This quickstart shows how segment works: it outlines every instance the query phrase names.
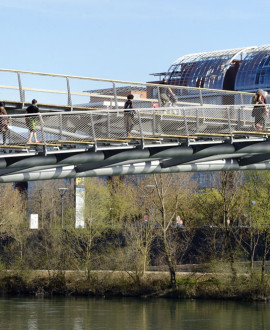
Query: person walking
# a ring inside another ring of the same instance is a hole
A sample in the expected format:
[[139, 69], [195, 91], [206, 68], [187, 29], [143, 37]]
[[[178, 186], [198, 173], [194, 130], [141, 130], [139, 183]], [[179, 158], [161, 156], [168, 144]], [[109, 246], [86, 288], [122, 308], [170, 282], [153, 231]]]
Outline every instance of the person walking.
[[127, 95], [127, 101], [125, 102], [124, 109], [126, 109], [124, 112], [124, 120], [126, 132], [127, 136], [130, 137], [131, 135], [131, 131], [134, 125], [134, 119], [135, 111], [131, 109], [133, 109], [133, 103], [132, 101], [134, 97], [132, 94], [128, 94], [130, 95]]
[[[160, 95], [161, 107], [165, 107], [169, 106], [170, 100], [170, 98], [174, 100], [173, 104], [174, 102], [175, 104], [175, 95], [171, 89], [172, 88], [165, 86], [161, 86], [163, 87], [159, 87]], [[162, 83], [163, 85], [167, 85], [167, 79], [165, 78], [163, 78]], [[169, 92], [170, 97], [169, 99], [168, 94]]]
[[5, 108], [4, 103], [0, 102], [0, 132], [2, 133], [3, 137], [3, 144], [6, 145], [6, 141], [8, 129], [9, 119], [8, 121], [7, 113]]
[[[36, 129], [37, 124], [38, 126], [39, 120], [37, 116], [38, 115], [35, 115], [31, 116], [27, 116], [26, 119], [26, 123], [30, 132], [29, 138], [27, 142], [28, 144], [31, 143], [32, 143], [32, 138], [34, 138], [34, 142], [36, 143], [40, 143], [41, 142], [37, 140]], [[37, 106], [37, 100], [33, 98], [32, 103], [26, 110], [27, 114], [35, 114], [39, 113], [40, 112], [38, 107]]]
[[259, 131], [267, 129], [266, 128], [266, 119], [268, 115], [268, 110], [266, 104], [266, 100], [267, 92], [262, 90], [263, 89], [258, 89], [255, 95], [252, 100], [252, 104], [254, 104], [254, 107], [252, 113], [252, 117], [254, 117], [255, 123], [255, 129], [259, 130]]

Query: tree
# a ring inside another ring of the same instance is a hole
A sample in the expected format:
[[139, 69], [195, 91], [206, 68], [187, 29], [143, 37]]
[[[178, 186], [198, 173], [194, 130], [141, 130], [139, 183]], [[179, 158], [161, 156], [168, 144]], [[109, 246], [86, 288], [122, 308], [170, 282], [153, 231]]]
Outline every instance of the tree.
[[109, 218], [110, 194], [105, 181], [95, 178], [89, 178], [84, 181], [85, 191], [85, 228], [74, 228], [74, 226], [69, 228], [71, 243], [74, 248], [73, 251], [73, 256], [77, 261], [81, 261], [88, 278], [90, 277], [90, 272], [96, 265], [101, 256], [100, 251], [98, 248], [98, 240], [103, 238], [109, 227]]
[[137, 190], [136, 184], [133, 184], [134, 180], [126, 178], [118, 177], [112, 177], [108, 182], [108, 187], [110, 194], [110, 221], [113, 226], [117, 225], [122, 226], [124, 222], [128, 222], [136, 217], [138, 213], [138, 206], [136, 198]]
[[15, 252], [15, 258], [18, 258], [22, 260], [26, 245], [26, 241], [28, 232], [26, 230], [28, 226], [27, 218], [26, 216], [25, 201], [21, 195], [20, 195], [19, 191], [13, 188], [12, 184], [2, 184], [0, 187], [0, 235], [2, 239], [8, 238], [12, 240], [11, 245], [15, 243], [16, 247], [13, 251]]
[[250, 232], [251, 261], [252, 272], [253, 270], [253, 263], [255, 252], [256, 246], [257, 248], [259, 238], [262, 239], [263, 245], [263, 249], [261, 269], [261, 282], [264, 282], [265, 278], [265, 268], [267, 256], [270, 251], [270, 183], [270, 175], [269, 171], [251, 171], [246, 174], [246, 188], [248, 199], [247, 198], [248, 207], [250, 218], [249, 228]]
[[154, 223], [152, 217], [146, 219], [140, 218], [133, 221], [125, 224], [123, 229], [123, 233], [125, 238], [126, 247], [124, 249], [125, 257], [124, 255], [125, 260], [124, 267], [128, 274], [135, 279], [135, 282], [139, 284], [141, 279], [145, 273], [150, 257], [151, 245], [153, 240], [154, 234], [154, 229], [153, 227]]
[[[184, 253], [189, 244], [191, 235], [190, 234], [185, 236], [185, 244], [180, 245], [178, 233], [178, 229], [176, 226], [176, 217], [183, 207], [181, 208], [181, 196], [187, 196], [187, 191], [190, 186], [190, 175], [182, 174], [156, 174], [143, 178], [140, 183], [141, 190], [144, 190], [144, 195], [145, 202], [154, 219], [155, 225], [155, 230], [156, 242], [160, 242], [161, 246], [170, 274], [170, 283], [172, 288], [175, 288], [176, 284], [176, 266], [179, 253]], [[185, 209], [188, 209], [187, 203], [186, 199]]]
[[60, 225], [61, 209], [61, 198], [59, 192], [59, 187], [68, 187], [68, 192], [64, 196], [64, 203], [69, 206], [64, 208], [65, 211], [69, 210], [70, 212], [73, 207], [74, 193], [72, 184], [68, 185], [62, 180], [50, 180], [48, 181], [36, 182], [32, 189], [29, 193], [28, 205], [28, 209], [30, 213], [37, 213], [39, 216], [40, 223], [39, 227], [42, 229], [47, 228], [55, 228]]

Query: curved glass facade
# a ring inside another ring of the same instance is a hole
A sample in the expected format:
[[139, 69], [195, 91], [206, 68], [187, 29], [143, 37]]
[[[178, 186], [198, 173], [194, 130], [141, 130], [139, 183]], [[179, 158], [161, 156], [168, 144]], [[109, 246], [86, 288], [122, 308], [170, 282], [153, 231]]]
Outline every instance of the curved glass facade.
[[175, 85], [206, 88], [215, 89], [223, 89], [245, 91], [253, 91], [259, 88], [270, 90], [270, 45], [265, 46], [241, 48], [228, 50], [200, 53], [187, 55], [180, 58], [172, 64], [167, 73], [168, 80], [171, 85]]
[[253, 91], [259, 88], [263, 89], [268, 90], [270, 89], [270, 44], [265, 46], [257, 47], [251, 51], [248, 51], [242, 61], [236, 76], [235, 85], [235, 90], [244, 91]]

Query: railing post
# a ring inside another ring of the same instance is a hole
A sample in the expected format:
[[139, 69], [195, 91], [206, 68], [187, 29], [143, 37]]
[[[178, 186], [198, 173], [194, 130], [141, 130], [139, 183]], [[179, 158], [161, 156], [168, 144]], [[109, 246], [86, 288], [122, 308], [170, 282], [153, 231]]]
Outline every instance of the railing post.
[[110, 113], [108, 110], [107, 115], [107, 137], [110, 138], [111, 137], [110, 130], [111, 132], [110, 117]]
[[[202, 91], [203, 90], [199, 89], [199, 94], [200, 104], [202, 107], [204, 103], [203, 102], [203, 98]], [[205, 117], [204, 114], [205, 116], [204, 108], [202, 108], [203, 119]], [[204, 122], [204, 119], [203, 120]]]
[[243, 95], [241, 92], [240, 97], [240, 104], [243, 105], [244, 104]]
[[161, 102], [160, 91], [160, 87], [157, 87], [158, 100], [159, 106], [160, 108], [161, 106]]
[[240, 130], [241, 128], [241, 122], [243, 118], [243, 114], [244, 106], [240, 106], [238, 109], [238, 113], [237, 124], [237, 130]]
[[141, 111], [137, 110], [139, 125], [140, 133], [141, 135], [142, 147], [144, 150], [144, 141], [143, 132], [141, 118], [140, 112]]
[[152, 127], [153, 135], [157, 134], [156, 133], [156, 118], [155, 109], [153, 109], [152, 111], [153, 115], [152, 113], [153, 118], [152, 123]]
[[196, 110], [196, 132], [199, 132], [199, 111], [197, 107]]
[[[7, 137], [9, 140], [9, 145], [11, 145], [12, 137], [13, 133], [12, 135], [13, 130], [12, 129], [8, 129], [7, 133]], [[12, 126], [13, 124], [13, 118], [11, 117], [8, 118], [9, 122], [9, 125]]]
[[63, 140], [63, 118], [61, 113], [59, 117], [60, 132], [60, 140]]
[[95, 149], [97, 149], [97, 142], [96, 138], [94, 124], [93, 115], [94, 114], [90, 113], [90, 117], [91, 125], [92, 133], [95, 144]]
[[25, 95], [23, 90], [22, 87], [21, 79], [20, 74], [21, 73], [17, 72], [18, 82], [19, 90], [20, 98], [20, 102], [24, 103], [25, 101]]
[[203, 106], [203, 98], [201, 89], [200, 88], [199, 93], [200, 105]]
[[40, 124], [41, 128], [41, 132], [42, 140], [44, 144], [44, 147], [45, 155], [47, 155], [47, 151], [46, 138], [44, 130], [44, 123], [41, 113], [38, 113]]
[[66, 79], [67, 85], [68, 101], [68, 106], [72, 107], [71, 108], [71, 111], [73, 111], [72, 100], [72, 98], [70, 88], [69, 78], [67, 76]]
[[228, 124], [229, 132], [231, 136], [231, 142], [233, 138], [232, 133], [231, 121], [230, 114], [230, 110], [228, 106], [226, 108], [227, 112]]
[[186, 108], [183, 108], [184, 120], [185, 128], [188, 141], [189, 143], [189, 134], [188, 125], [186, 117]]
[[113, 81], [113, 89], [115, 104], [115, 109], [118, 110], [118, 105], [117, 94], [115, 84]]

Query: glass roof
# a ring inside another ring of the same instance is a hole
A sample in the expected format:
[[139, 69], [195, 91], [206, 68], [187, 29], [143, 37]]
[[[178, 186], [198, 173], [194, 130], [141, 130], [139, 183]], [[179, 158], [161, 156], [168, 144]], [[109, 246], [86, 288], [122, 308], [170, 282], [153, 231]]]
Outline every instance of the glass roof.
[[234, 90], [251, 91], [259, 88], [270, 89], [270, 45], [264, 45], [266, 46], [255, 47], [257, 46], [250, 47], [192, 54], [181, 57], [172, 64], [167, 73], [167, 77], [170, 84], [177, 85], [216, 89], [224, 89], [224, 78], [229, 68], [233, 67], [237, 61], [238, 66], [235, 71], [235, 77], [230, 79], [235, 79]]
[[253, 91], [259, 88], [270, 90], [270, 45], [263, 46], [257, 47], [254, 49], [247, 51], [245, 56], [242, 61], [236, 76], [235, 85], [235, 90], [244, 91]]

